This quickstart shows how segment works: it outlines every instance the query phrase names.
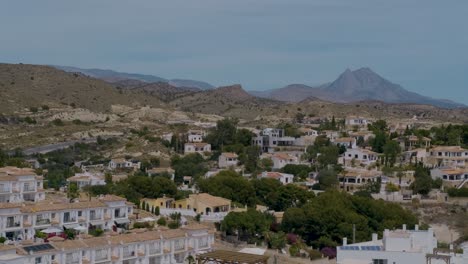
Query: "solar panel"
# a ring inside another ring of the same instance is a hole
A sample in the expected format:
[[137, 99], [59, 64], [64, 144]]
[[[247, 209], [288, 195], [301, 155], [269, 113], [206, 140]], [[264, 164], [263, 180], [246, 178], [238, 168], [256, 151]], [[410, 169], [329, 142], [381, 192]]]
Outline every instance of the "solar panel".
[[27, 252], [37, 252], [49, 250], [55, 248], [52, 245], [48, 244], [40, 244], [42, 245], [38, 245], [26, 246], [22, 248]]
[[340, 249], [343, 250], [359, 250], [359, 246], [341, 246]]
[[382, 248], [379, 246], [361, 246], [361, 250], [370, 251], [380, 251]]

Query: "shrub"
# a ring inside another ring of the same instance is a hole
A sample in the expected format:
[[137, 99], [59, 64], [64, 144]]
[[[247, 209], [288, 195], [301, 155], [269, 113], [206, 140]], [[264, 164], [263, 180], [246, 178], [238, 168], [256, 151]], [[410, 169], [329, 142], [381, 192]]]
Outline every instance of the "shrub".
[[135, 223], [134, 223], [133, 227], [136, 228], [153, 228], [154, 226], [155, 225], [150, 222], [137, 222]]
[[58, 126], [63, 126], [64, 124], [62, 120], [60, 119], [54, 119], [52, 122], [53, 125]]
[[177, 221], [171, 221], [168, 225], [169, 228], [172, 229], [176, 229], [180, 227], [180, 223]]
[[322, 253], [320, 251], [316, 250], [312, 250], [314, 249], [308, 251], [310, 260], [312, 260], [321, 259], [322, 257]]
[[35, 237], [43, 239], [47, 238], [47, 235], [46, 234], [42, 232], [37, 230], [35, 234]]
[[0, 237], [0, 244], [1, 244], [5, 243], [6, 239], [5, 237]]
[[46, 111], [49, 110], [49, 106], [47, 105], [43, 105], [41, 106], [42, 110]]
[[35, 119], [28, 116], [24, 118], [23, 121], [28, 124], [35, 124], [37, 123]]
[[98, 228], [90, 231], [89, 230], [89, 234], [95, 237], [99, 237], [99, 236], [103, 235], [104, 231], [101, 229]]
[[298, 256], [300, 252], [300, 248], [296, 245], [294, 245], [289, 248], [289, 252], [292, 257], [294, 257]]
[[160, 217], [157, 221], [157, 224], [161, 226], [166, 226], [167, 222], [165, 218], [164, 217]]
[[459, 189], [453, 188], [449, 188], [447, 192], [450, 197], [468, 197], [468, 188], [463, 188]]
[[36, 107], [30, 107], [29, 110], [34, 113], [38, 112], [38, 108]]

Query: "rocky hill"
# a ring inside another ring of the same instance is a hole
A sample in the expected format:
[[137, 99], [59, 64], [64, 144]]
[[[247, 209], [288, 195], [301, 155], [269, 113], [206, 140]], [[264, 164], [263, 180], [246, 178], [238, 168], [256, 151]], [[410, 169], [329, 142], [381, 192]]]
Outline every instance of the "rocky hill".
[[452, 108], [465, 107], [464, 105], [448, 100], [430, 98], [404, 89], [400, 85], [390, 82], [368, 68], [363, 68], [353, 71], [348, 69], [344, 72], [333, 82], [316, 87], [298, 84], [290, 85], [282, 88], [266, 91], [257, 94], [265, 97], [283, 101], [298, 102], [310, 97], [315, 97], [333, 102], [354, 102], [370, 100], [375, 100], [390, 103], [407, 103], [432, 105], [445, 108]]
[[39, 107], [43, 105], [56, 106], [68, 106], [84, 108], [98, 112], [104, 112], [110, 110], [111, 106], [119, 104], [132, 106], [135, 105], [144, 105], [161, 106], [162, 104], [158, 98], [149, 96], [141, 92], [125, 91], [119, 90], [106, 82], [78, 74], [68, 73], [49, 66], [18, 64], [0, 64], [0, 111], [3, 113], [9, 113], [31, 107]]

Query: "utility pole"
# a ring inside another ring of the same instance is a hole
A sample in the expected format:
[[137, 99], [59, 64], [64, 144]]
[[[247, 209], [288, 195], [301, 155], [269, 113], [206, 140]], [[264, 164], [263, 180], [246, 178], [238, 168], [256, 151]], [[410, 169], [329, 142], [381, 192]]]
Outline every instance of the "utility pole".
[[356, 228], [355, 224], [353, 224], [353, 244], [355, 244], [355, 238]]

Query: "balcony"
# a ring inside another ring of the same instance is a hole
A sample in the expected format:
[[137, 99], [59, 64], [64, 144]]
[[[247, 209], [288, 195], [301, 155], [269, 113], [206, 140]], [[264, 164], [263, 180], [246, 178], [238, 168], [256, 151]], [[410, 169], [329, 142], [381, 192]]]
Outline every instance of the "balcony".
[[45, 225], [49, 225], [51, 223], [50, 219], [38, 219], [37, 221], [36, 219], [35, 225], [38, 226]]
[[127, 215], [125, 214], [118, 214], [114, 215], [115, 220], [116, 219], [121, 218], [127, 218]]
[[124, 250], [123, 254], [123, 258], [128, 259], [126, 258], [131, 258], [136, 256], [135, 251], [126, 251]]
[[106, 254], [96, 254], [95, 259], [96, 263], [98, 261], [100, 261], [108, 260], [108, 255], [106, 251]]
[[32, 187], [25, 187], [24, 189], [23, 187], [23, 192], [36, 192], [36, 188]]
[[10, 228], [21, 227], [21, 223], [18, 221], [16, 222], [7, 222], [6, 228]]
[[64, 217], [63, 222], [66, 223], [72, 223], [76, 222], [76, 217]]
[[10, 193], [11, 191], [11, 189], [9, 188], [0, 188], [0, 194], [6, 193]]
[[102, 215], [91, 215], [90, 217], [90, 221], [102, 220]]

